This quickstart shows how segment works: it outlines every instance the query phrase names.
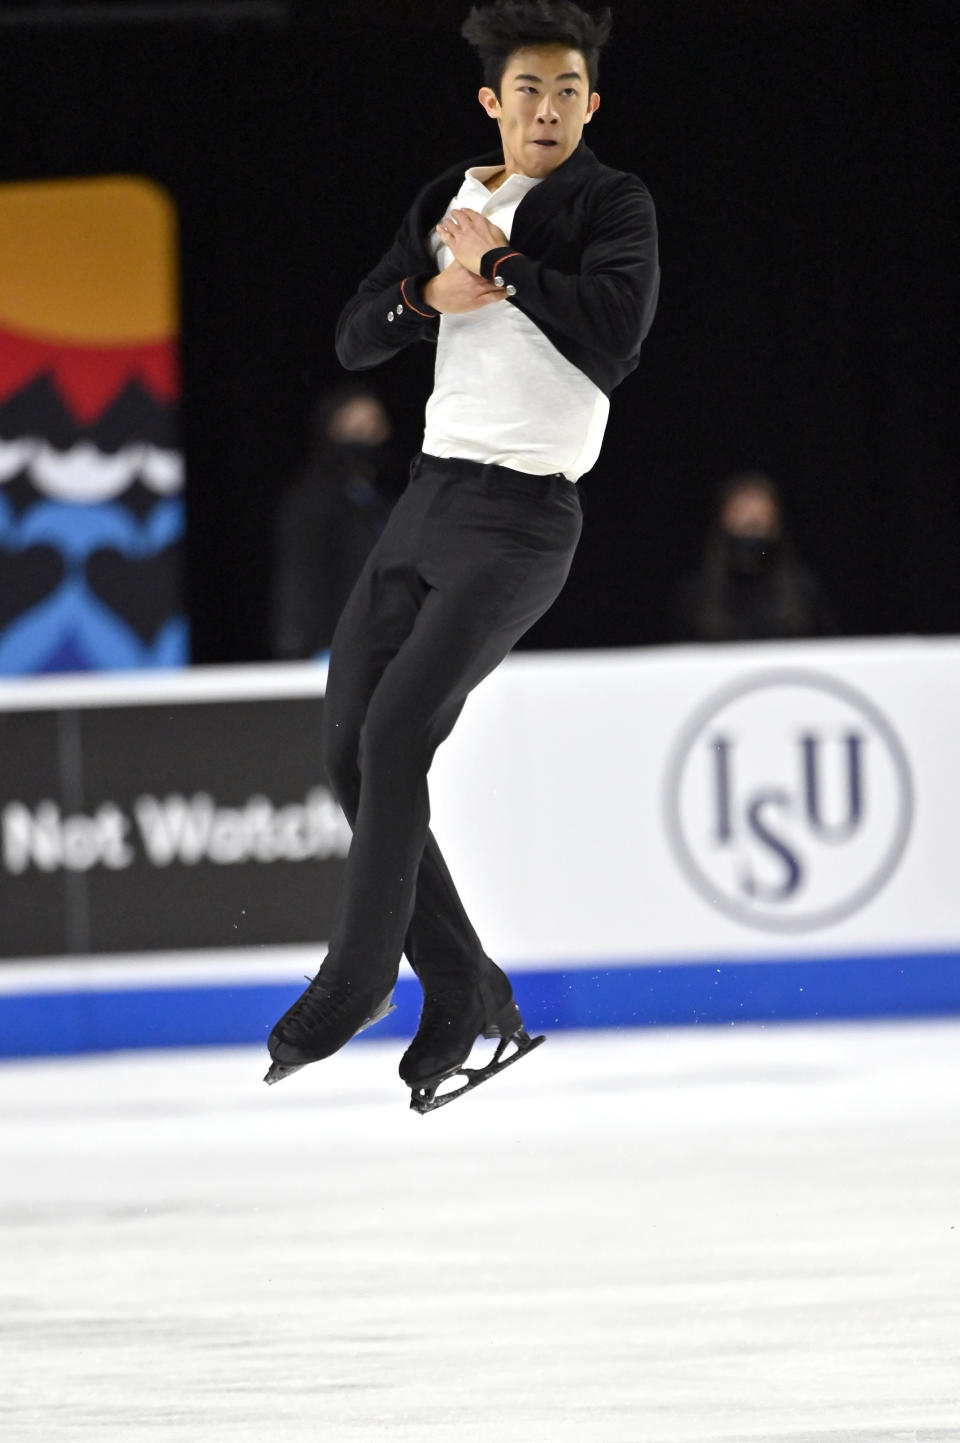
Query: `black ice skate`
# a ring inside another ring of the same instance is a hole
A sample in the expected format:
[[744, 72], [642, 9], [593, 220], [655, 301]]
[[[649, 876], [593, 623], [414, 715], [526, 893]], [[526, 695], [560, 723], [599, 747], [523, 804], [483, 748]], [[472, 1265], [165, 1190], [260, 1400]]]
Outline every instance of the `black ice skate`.
[[355, 1035], [382, 1019], [395, 1009], [392, 1003], [393, 986], [383, 995], [382, 986], [373, 992], [365, 986], [335, 979], [321, 969], [302, 994], [275, 1025], [267, 1044], [272, 1063], [263, 1080], [268, 1084], [274, 1084], [310, 1063], [324, 1059], [337, 1051]]
[[[440, 985], [427, 982], [418, 1033], [400, 1063], [400, 1076], [411, 1089], [411, 1108], [422, 1114], [435, 1110], [480, 1085], [545, 1041], [545, 1036], [529, 1037], [506, 976], [497, 968], [480, 982], [448, 980]], [[465, 1065], [478, 1035], [488, 1039], [500, 1038], [494, 1055], [484, 1066], [471, 1068]], [[441, 1085], [456, 1076], [464, 1078], [462, 1085], [440, 1092]], [[512, 1043], [513, 1050], [505, 1055]]]

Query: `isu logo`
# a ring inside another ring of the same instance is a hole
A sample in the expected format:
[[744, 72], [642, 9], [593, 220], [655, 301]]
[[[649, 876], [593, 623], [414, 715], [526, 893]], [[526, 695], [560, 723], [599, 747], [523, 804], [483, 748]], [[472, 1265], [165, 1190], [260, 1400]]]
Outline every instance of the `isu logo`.
[[913, 790], [906, 755], [892, 728], [876, 707], [848, 686], [812, 673], [768, 672], [721, 691], [693, 717], [679, 739], [667, 772], [666, 815], [668, 835], [687, 878], [714, 907], [740, 921], [765, 930], [800, 932], [830, 924], [858, 910], [881, 889], [897, 867], [909, 837]]

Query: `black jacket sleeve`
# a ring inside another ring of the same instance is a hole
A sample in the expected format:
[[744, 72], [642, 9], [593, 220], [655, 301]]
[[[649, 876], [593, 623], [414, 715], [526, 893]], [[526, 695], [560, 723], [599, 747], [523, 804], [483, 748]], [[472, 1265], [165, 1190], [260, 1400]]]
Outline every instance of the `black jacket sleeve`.
[[486, 252], [481, 261], [481, 274], [507, 287], [508, 299], [543, 328], [624, 361], [637, 352], [653, 321], [659, 286], [659, 270], [656, 219], [653, 201], [640, 180], [630, 175], [622, 175], [598, 197], [577, 274], [568, 274], [506, 246]]
[[423, 289], [433, 273], [425, 268], [427, 260], [426, 250], [412, 244], [412, 223], [409, 216], [388, 251], [363, 281], [340, 315], [336, 332], [336, 352], [341, 364], [348, 370], [364, 370], [380, 365], [416, 339], [435, 339], [438, 314], [423, 298]]

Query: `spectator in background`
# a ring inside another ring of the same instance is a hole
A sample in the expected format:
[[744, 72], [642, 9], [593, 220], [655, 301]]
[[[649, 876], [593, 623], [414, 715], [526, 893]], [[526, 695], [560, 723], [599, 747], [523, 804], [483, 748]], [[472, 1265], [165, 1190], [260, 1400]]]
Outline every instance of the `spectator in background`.
[[781, 499], [775, 483], [764, 473], [749, 471], [730, 476], [720, 487], [701, 568], [679, 584], [674, 612], [674, 641], [732, 641], [799, 638], [832, 635], [837, 630], [819, 579], [796, 559], [784, 521]]
[[358, 385], [341, 387], [318, 403], [312, 419], [312, 441], [308, 460], [281, 501], [277, 518], [270, 626], [270, 650], [276, 659], [305, 659], [328, 651], [338, 617], [370, 550], [383, 529], [398, 487], [393, 484], [390, 444], [392, 429], [385, 407], [373, 391]]

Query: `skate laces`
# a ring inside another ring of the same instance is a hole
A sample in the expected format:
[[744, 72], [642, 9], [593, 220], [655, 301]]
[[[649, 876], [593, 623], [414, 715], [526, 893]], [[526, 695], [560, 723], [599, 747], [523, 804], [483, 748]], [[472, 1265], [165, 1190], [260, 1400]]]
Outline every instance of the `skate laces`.
[[307, 1033], [312, 1032], [321, 1023], [328, 1025], [335, 1022], [338, 1017], [351, 1003], [352, 995], [349, 989], [342, 984], [321, 979], [318, 973], [293, 1005], [285, 1019], [284, 1031], [302, 1029]]

